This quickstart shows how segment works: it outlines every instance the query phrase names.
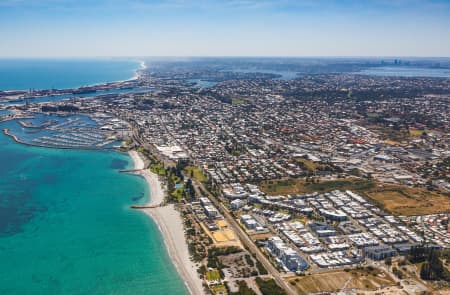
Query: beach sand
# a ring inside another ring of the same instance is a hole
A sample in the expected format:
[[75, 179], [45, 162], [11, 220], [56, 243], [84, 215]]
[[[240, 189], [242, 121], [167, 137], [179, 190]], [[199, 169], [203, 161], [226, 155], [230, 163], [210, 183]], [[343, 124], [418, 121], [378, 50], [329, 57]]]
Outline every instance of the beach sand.
[[140, 170], [138, 169], [143, 169], [145, 168], [145, 164], [142, 158], [138, 153], [138, 152], [133, 150], [128, 152], [130, 157], [131, 157], [134, 163], [134, 168], [132, 169]]
[[[202, 284], [202, 280], [198, 277], [197, 268], [192, 260], [191, 262], [183, 225], [183, 221], [179, 212], [175, 208], [173, 204], [153, 208], [147, 208], [142, 210], [154, 220], [162, 234], [166, 248], [178, 272], [184, 281], [191, 295], [192, 294], [205, 294]], [[149, 185], [151, 196], [149, 202], [145, 205], [152, 206], [161, 205], [164, 201], [164, 191], [159, 180], [157, 175], [147, 169], [135, 172], [144, 177]], [[145, 164], [140, 155], [135, 151], [130, 151], [129, 153], [135, 164], [136, 170], [145, 168]]]
[[202, 284], [202, 280], [198, 277], [197, 268], [192, 260], [191, 261], [185, 236], [182, 219], [179, 212], [175, 209], [174, 204], [170, 204], [163, 207], [144, 209], [144, 212], [153, 218], [163, 235], [165, 244], [168, 252], [175, 266], [185, 283], [191, 295], [192, 294], [205, 294]]
[[135, 151], [130, 151], [129, 154], [132, 159], [134, 163], [134, 170], [141, 170], [134, 173], [140, 175], [146, 180], [149, 186], [150, 196], [150, 200], [144, 205], [149, 206], [157, 206], [161, 205], [164, 201], [164, 195], [165, 195], [157, 175], [153, 173], [148, 169], [144, 170], [145, 164], [141, 156]]

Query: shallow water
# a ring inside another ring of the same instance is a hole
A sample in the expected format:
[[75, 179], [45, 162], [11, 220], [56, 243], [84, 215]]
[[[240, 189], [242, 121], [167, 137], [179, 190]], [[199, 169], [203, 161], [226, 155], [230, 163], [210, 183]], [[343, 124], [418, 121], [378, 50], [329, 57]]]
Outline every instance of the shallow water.
[[[130, 209], [131, 204], [146, 202], [149, 192], [143, 179], [137, 176], [119, 173], [118, 170], [131, 167], [131, 159], [125, 154], [109, 151], [93, 151], [61, 150], [29, 147], [18, 144], [2, 134], [0, 138], [0, 257], [0, 294], [188, 294], [167, 253], [160, 233], [155, 223], [144, 214]], [[0, 128], [4, 128], [5, 123], [1, 123]]]

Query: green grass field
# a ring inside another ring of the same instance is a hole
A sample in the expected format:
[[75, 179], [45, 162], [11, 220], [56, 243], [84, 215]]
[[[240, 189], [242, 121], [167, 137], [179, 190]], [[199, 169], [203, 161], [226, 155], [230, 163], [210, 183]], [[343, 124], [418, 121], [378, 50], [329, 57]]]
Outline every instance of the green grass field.
[[336, 180], [330, 181], [324, 181], [316, 183], [309, 183], [304, 180], [306, 179], [285, 179], [287, 180], [265, 181], [260, 185], [261, 190], [266, 193], [270, 195], [285, 194], [306, 193], [319, 192], [328, 192], [339, 189], [340, 190], [348, 190], [359, 191], [369, 189], [375, 187], [375, 182], [367, 180], [357, 179]]
[[235, 98], [232, 99], [232, 104], [235, 105], [245, 104], [247, 101], [243, 99]]
[[165, 175], [165, 168], [160, 164], [153, 164], [150, 166], [150, 170], [154, 173], [158, 175], [163, 176]]
[[213, 281], [220, 280], [220, 275], [218, 270], [211, 270], [213, 271], [208, 271], [206, 274], [206, 279], [209, 281]]
[[201, 182], [206, 182], [207, 180], [207, 178], [199, 168], [195, 166], [187, 166], [184, 170], [188, 177], [191, 177]]

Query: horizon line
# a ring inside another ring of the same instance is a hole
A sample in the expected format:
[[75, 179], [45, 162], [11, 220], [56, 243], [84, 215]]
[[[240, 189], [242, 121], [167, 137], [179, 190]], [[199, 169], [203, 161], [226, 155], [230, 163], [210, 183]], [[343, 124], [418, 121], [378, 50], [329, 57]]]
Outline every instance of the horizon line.
[[420, 58], [439, 59], [449, 59], [450, 56], [437, 56], [403, 55], [361, 55], [357, 56], [349, 55], [320, 55], [316, 56], [312, 55], [88, 55], [84, 56], [68, 55], [62, 55], [60, 56], [0, 56], [0, 59], [49, 59], [72, 58], [76, 59], [87, 58], [324, 58], [322, 59], [333, 58], [339, 59], [348, 58], [358, 59], [367, 58], [371, 59], [386, 58], [411, 58], [416, 59]]

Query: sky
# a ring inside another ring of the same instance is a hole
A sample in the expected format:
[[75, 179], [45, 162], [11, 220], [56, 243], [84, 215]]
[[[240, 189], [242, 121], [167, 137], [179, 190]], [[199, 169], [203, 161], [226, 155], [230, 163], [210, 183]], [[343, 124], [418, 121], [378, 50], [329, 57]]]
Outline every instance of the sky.
[[74, 57], [97, 56], [387, 56], [450, 57], [450, 0], [148, 0], [0, 0], [0, 57]]

